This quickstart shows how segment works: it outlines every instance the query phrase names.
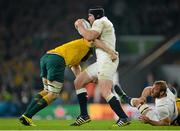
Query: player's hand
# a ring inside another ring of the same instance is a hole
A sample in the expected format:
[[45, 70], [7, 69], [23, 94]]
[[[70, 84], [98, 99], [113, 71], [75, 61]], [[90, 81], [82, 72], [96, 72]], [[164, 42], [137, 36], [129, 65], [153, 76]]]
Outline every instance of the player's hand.
[[112, 61], [115, 61], [118, 57], [118, 53], [113, 51], [113, 52], [110, 53], [110, 57]]
[[136, 107], [139, 105], [141, 105], [145, 103], [145, 99], [140, 97], [141, 98], [133, 98], [132, 101], [133, 105]]
[[76, 29], [80, 26], [83, 25], [83, 19], [77, 19], [74, 24], [74, 25]]
[[141, 115], [139, 118], [140, 121], [144, 123], [149, 123], [150, 119], [146, 116], [145, 115]]
[[146, 98], [144, 97], [140, 97], [139, 100], [140, 105], [141, 104], [145, 104], [146, 102]]
[[79, 19], [75, 21], [74, 25], [77, 30], [78, 27], [78, 21]]

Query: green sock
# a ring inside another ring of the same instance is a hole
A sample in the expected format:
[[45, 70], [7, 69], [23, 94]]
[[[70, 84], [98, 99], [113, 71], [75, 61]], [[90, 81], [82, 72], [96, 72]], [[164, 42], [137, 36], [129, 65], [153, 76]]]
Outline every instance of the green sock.
[[42, 109], [46, 107], [48, 104], [45, 99], [42, 98], [42, 99], [37, 102], [25, 115], [26, 116], [30, 118], [31, 118], [38, 112]]
[[27, 114], [25, 113], [29, 112], [29, 109], [30, 111], [32, 107], [41, 99], [42, 99], [43, 96], [39, 94], [38, 94], [35, 96], [34, 97], [31, 101], [31, 102], [28, 106], [24, 114]]

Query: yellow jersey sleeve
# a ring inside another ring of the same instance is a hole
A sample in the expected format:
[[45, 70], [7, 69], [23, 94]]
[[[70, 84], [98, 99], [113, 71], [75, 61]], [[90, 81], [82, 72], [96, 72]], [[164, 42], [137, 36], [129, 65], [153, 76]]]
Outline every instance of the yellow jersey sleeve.
[[178, 111], [179, 115], [180, 113], [180, 98], [176, 98], [176, 103]]
[[61, 56], [63, 57], [65, 61], [67, 66], [69, 66], [78, 65], [81, 61], [81, 60], [88, 52], [91, 46], [90, 42], [89, 42], [86, 40], [82, 38], [83, 39], [79, 39], [69, 42], [57, 47], [57, 48], [47, 51], [47, 53], [60, 55]]

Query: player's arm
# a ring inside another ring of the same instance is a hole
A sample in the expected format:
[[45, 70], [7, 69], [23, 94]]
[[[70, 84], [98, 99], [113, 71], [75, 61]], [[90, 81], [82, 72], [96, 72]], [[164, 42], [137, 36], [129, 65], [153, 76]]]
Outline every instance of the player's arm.
[[152, 87], [150, 86], [146, 87], [145, 87], [141, 94], [142, 95], [138, 98], [133, 98], [132, 102], [133, 106], [138, 107], [140, 103], [141, 104], [147, 103], [146, 102], [146, 98], [151, 95], [151, 91]]
[[94, 30], [90, 30], [85, 28], [83, 25], [83, 20], [82, 19], [78, 19], [75, 23], [75, 27], [78, 28], [79, 32], [81, 32], [81, 35], [86, 39], [89, 41], [91, 41], [97, 39], [100, 35], [100, 33]]
[[159, 121], [157, 120], [158, 121], [153, 120], [148, 117], [144, 115], [141, 115], [139, 118], [142, 122], [152, 124], [150, 125], [163, 126], [161, 125], [167, 126], [171, 124], [171, 121], [169, 117], [169, 112], [166, 106], [162, 106], [158, 108], [158, 113], [160, 117], [161, 115], [161, 119]]
[[107, 46], [101, 41], [97, 39], [99, 37], [100, 33], [94, 30], [90, 30], [86, 29], [83, 25], [83, 21], [82, 19], [78, 19], [75, 23], [75, 28], [78, 28], [79, 32], [81, 32], [81, 34], [83, 37], [84, 38], [88, 40], [89, 41], [94, 41], [94, 44], [96, 47], [101, 49], [109, 54], [112, 60], [113, 61], [117, 59], [119, 57], [117, 56], [118, 54]]
[[135, 107], [138, 107], [141, 103], [141, 105], [146, 103], [146, 98], [151, 95], [151, 91], [152, 87], [150, 86], [146, 87], [145, 87], [141, 94], [142, 95], [138, 98], [133, 98], [131, 101], [132, 104], [131, 105]]
[[75, 66], [71, 66], [71, 69], [74, 74], [76, 77], [80, 74], [81, 70], [81, 66], [79, 65], [73, 65]]
[[112, 61], [116, 60], [118, 57], [118, 53], [108, 47], [105, 43], [98, 39], [95, 39], [93, 43], [94, 46], [101, 49], [110, 55]]
[[155, 121], [150, 119], [146, 116], [144, 115], [142, 115], [139, 117], [140, 121], [141, 121], [145, 123], [149, 123], [149, 124], [157, 126], [169, 126], [171, 122], [169, 118], [168, 117], [159, 121]]
[[151, 96], [151, 94], [152, 86], [147, 86], [149, 87], [145, 87], [141, 94], [141, 97], [145, 98], [149, 96]]

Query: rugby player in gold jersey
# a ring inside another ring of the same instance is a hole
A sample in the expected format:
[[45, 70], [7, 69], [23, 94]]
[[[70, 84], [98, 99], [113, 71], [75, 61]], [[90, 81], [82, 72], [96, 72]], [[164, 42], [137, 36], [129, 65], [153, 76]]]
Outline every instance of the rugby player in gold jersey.
[[101, 48], [109, 53], [112, 59], [112, 60], [116, 59], [117, 55], [113, 51], [102, 44], [101, 41], [91, 42], [86, 41], [88, 40], [81, 38], [83, 39], [78, 39], [64, 44], [59, 46], [56, 48], [48, 51], [41, 57], [40, 62], [40, 71], [41, 69], [40, 75], [42, 79], [44, 87], [45, 88], [36, 95], [34, 97], [24, 113], [23, 114], [19, 119], [22, 124], [28, 126], [33, 126], [32, 117], [38, 112], [49, 105], [51, 103], [58, 97], [61, 90], [63, 86], [64, 79], [64, 75], [65, 67], [67, 66], [71, 68], [75, 76], [77, 76], [81, 71], [80, 62], [87, 59], [90, 53], [93, 46], [96, 46], [97, 48]]

